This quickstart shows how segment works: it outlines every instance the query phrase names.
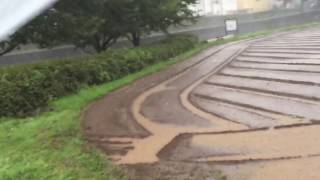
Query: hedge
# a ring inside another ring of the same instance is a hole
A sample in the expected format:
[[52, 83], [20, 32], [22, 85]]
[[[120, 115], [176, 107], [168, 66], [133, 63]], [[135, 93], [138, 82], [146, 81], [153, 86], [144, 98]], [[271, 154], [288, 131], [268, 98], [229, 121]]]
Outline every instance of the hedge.
[[14, 66], [0, 69], [0, 117], [22, 117], [36, 114], [48, 106], [48, 103], [54, 99], [73, 93], [85, 86], [97, 85], [115, 80], [140, 70], [146, 66], [152, 64], [172, 58], [195, 47], [198, 42], [197, 38], [191, 35], [177, 35], [168, 37], [168, 38], [157, 43], [142, 47], [129, 49], [121, 49], [109, 50], [100, 54], [79, 59], [74, 59], [55, 61], [49, 61], [40, 63]]

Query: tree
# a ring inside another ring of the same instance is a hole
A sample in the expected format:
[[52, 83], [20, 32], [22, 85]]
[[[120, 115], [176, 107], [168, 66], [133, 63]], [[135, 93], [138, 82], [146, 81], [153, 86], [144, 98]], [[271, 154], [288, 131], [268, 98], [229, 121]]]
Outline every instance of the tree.
[[126, 22], [122, 24], [127, 27], [124, 31], [126, 31], [125, 36], [131, 41], [134, 46], [140, 46], [141, 36], [144, 34], [149, 34], [152, 32], [157, 32], [161, 31], [167, 33], [168, 27], [173, 26], [182, 25], [187, 22], [195, 22], [197, 18], [194, 12], [190, 9], [190, 5], [195, 4], [198, 0], [133, 0], [129, 0], [126, 4], [127, 7], [123, 10], [124, 14], [122, 22]]
[[65, 24], [60, 26], [68, 29], [69, 33], [61, 33], [66, 35], [63, 39], [83, 49], [90, 47], [92, 47], [98, 52], [104, 51], [114, 44], [120, 37], [126, 37], [135, 46], [140, 46], [141, 36], [156, 31], [166, 32], [169, 27], [173, 25], [181, 25], [185, 22], [195, 21], [197, 17], [193, 14], [196, 14], [188, 7], [192, 4], [196, 3], [198, 0], [89, 0], [66, 0], [62, 1], [59, 1], [55, 7], [56, 12], [60, 14], [59, 19], [66, 19]]
[[10, 37], [6, 40], [0, 42], [0, 56], [2, 56], [12, 51], [20, 46], [23, 41], [24, 43], [24, 39], [21, 39], [20, 35], [14, 35]]
[[62, 44], [72, 44], [85, 50], [90, 50], [93, 48], [96, 52], [100, 52], [104, 51], [113, 45], [121, 37], [125, 37], [129, 39], [135, 47], [140, 45], [141, 37], [143, 35], [161, 31], [167, 33], [168, 27], [176, 25], [181, 25], [185, 22], [196, 21], [195, 13], [188, 7], [198, 0], [64, 0], [58, 2], [54, 7], [35, 19], [30, 23], [21, 31], [12, 37], [7, 41], [0, 44], [0, 48], [3, 49], [3, 54], [15, 48], [20, 44], [30, 42], [37, 44], [41, 47], [51, 47]]
[[59, 14], [59, 19], [63, 19], [63, 21], [60, 20], [61, 28], [65, 29], [65, 32], [61, 34], [64, 40], [75, 45], [80, 48], [85, 49], [93, 47], [96, 52], [101, 52], [107, 49], [114, 44], [121, 35], [121, 22], [118, 20], [122, 15], [119, 9], [121, 10], [121, 0], [65, 0], [63, 1], [59, 1], [55, 7], [55, 11]]
[[32, 32], [30, 38], [29, 38], [32, 43], [37, 44], [42, 48], [48, 48], [63, 44], [72, 44], [79, 48], [91, 51], [93, 49], [97, 52], [101, 52], [107, 49], [114, 44], [121, 35], [120, 27], [121, 23], [116, 18], [122, 15], [115, 11], [120, 5], [116, 0], [64, 0], [58, 2], [54, 7], [37, 18], [31, 23], [28, 26], [30, 32]]
[[39, 45], [39, 47], [46, 47], [53, 46], [57, 45], [62, 40], [58, 40], [60, 36], [57, 36], [58, 32], [57, 30], [62, 29], [64, 28], [54, 28], [56, 24], [52, 22], [54, 21], [48, 21], [49, 15], [51, 19], [53, 17], [57, 18], [55, 19], [60, 19], [50, 10], [49, 10], [36, 18], [36, 19], [32, 21], [23, 27], [18, 31], [9, 37], [5, 40], [0, 42], [0, 56], [1, 56], [14, 50], [20, 48], [21, 45], [32, 43]]

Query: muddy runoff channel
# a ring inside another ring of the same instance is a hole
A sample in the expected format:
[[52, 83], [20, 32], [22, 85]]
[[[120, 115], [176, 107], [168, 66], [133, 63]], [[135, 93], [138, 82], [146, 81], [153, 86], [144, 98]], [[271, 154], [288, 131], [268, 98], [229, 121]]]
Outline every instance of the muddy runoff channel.
[[[139, 80], [129, 86], [112, 93], [90, 105], [84, 113], [83, 123], [84, 131], [88, 141], [103, 150], [114, 163], [125, 167], [132, 176], [138, 179], [155, 179], [160, 176], [169, 179], [187, 179], [191, 177], [195, 179], [218, 179], [225, 176], [229, 179], [281, 179], [286, 178], [293, 179], [320, 179], [315, 171], [320, 168], [319, 160], [320, 156], [320, 90], [320, 29], [311, 29], [306, 31], [279, 34], [272, 37], [257, 40], [245, 41], [208, 49], [189, 60], [163, 71]], [[304, 39], [313, 39], [308, 42]], [[223, 175], [216, 170], [222, 171]]]

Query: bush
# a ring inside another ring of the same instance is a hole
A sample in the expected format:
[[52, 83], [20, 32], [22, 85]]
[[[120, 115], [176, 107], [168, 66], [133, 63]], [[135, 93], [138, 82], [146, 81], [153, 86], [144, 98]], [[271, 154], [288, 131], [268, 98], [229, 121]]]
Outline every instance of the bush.
[[148, 65], [162, 61], [167, 60], [176, 56], [195, 47], [198, 41], [196, 37], [189, 35], [178, 35], [169, 37], [161, 42], [152, 44], [148, 46], [129, 49], [122, 49], [110, 50], [100, 54], [80, 59], [67, 60], [44, 62], [36, 64], [32, 64], [15, 66], [0, 69], [0, 117], [17, 116], [21, 117], [35, 114], [41, 109], [47, 107], [49, 102], [54, 99], [76, 92], [80, 88], [84, 86], [96, 85], [118, 79], [127, 75], [138, 71]]

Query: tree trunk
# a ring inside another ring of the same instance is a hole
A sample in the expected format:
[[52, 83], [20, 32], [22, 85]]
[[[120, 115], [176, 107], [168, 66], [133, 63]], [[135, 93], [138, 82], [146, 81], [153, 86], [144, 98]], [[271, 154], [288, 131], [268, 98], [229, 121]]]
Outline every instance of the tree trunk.
[[14, 44], [10, 44], [10, 42], [2, 42], [1, 46], [0, 47], [0, 56], [2, 56], [14, 50], [14, 49], [18, 46]]
[[139, 33], [135, 32], [136, 33], [132, 33], [132, 43], [134, 47], [136, 47], [140, 46], [141, 42], [141, 38]]
[[93, 46], [96, 52], [99, 53], [100, 53], [107, 50], [109, 48], [114, 44], [115, 44], [119, 36], [112, 36], [108, 37], [102, 36], [104, 37], [100, 36], [96, 36], [98, 35], [94, 36], [94, 42]]

